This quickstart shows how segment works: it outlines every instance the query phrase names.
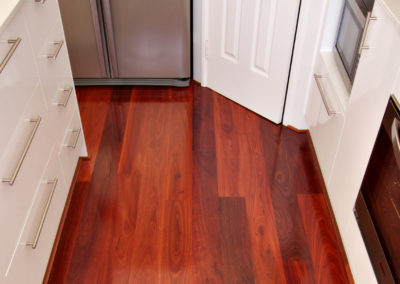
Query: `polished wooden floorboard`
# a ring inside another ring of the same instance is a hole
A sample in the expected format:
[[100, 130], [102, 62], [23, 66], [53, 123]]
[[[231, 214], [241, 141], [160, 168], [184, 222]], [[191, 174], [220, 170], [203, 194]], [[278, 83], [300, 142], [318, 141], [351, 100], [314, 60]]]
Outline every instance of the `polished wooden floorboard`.
[[71, 201], [49, 278], [49, 283], [352, 283], [342, 246], [331, 218], [329, 208], [324, 196], [324, 186], [309, 137], [268, 121], [208, 89], [193, 83], [188, 88], [158, 87], [77, 87], [80, 110], [90, 159], [82, 161], [73, 190]]

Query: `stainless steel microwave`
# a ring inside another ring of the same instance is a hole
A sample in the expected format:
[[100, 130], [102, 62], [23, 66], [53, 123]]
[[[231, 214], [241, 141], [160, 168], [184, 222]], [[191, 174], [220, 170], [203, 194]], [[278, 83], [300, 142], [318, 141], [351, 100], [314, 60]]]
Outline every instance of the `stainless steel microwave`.
[[349, 79], [351, 85], [353, 83], [359, 59], [361, 54], [363, 42], [365, 39], [366, 33], [371, 16], [374, 0], [345, 0], [344, 6], [341, 19], [336, 41], [336, 49], [339, 55], [341, 61]]

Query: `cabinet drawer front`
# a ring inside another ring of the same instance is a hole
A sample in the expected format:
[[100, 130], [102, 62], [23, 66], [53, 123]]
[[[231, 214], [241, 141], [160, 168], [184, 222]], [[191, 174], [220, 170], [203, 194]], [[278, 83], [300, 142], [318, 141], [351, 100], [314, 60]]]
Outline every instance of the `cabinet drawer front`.
[[76, 108], [73, 118], [65, 132], [62, 142], [60, 146], [59, 156], [62, 170], [67, 186], [69, 186], [72, 180], [78, 160], [81, 150], [84, 144], [84, 137], [78, 108], [77, 110]]
[[61, 23], [61, 21], [57, 21], [57, 23], [47, 36], [40, 49], [36, 55], [36, 59], [40, 78], [45, 96], [49, 105], [54, 101], [54, 97], [58, 89], [62, 87], [66, 87], [66, 85], [71, 83], [72, 75], [70, 71], [68, 55], [67, 49]]
[[49, 151], [52, 141], [49, 137], [44, 124], [47, 119], [45, 105], [39, 85], [35, 90], [33, 95], [28, 102], [30, 109], [26, 109], [19, 122], [0, 160], [0, 179], [9, 179], [15, 170], [18, 162], [36, 123], [29, 122], [28, 119], [41, 117], [41, 120], [31, 141], [14, 182], [11, 186], [8, 182], [0, 182], [0, 225], [3, 229], [0, 235], [0, 273], [3, 273], [7, 266], [14, 249], [14, 245], [21, 231], [26, 213], [31, 203], [39, 179], [49, 155]]
[[[312, 123], [310, 123], [310, 132], [312, 140], [318, 160], [326, 185], [328, 185], [340, 140], [344, 123], [344, 116], [341, 112], [330, 116], [328, 115], [323, 101], [321, 97], [320, 91], [315, 80], [313, 80], [311, 87], [307, 113], [313, 113]], [[324, 79], [322, 84], [322, 88], [330, 99], [332, 94], [332, 89], [328, 80]]]
[[36, 55], [39, 52], [43, 44], [58, 18], [60, 18], [58, 4], [58, 0], [51, 0], [36, 2], [33, 0], [26, 1], [22, 9], [29, 33], [30, 35], [32, 47]]
[[[16, 246], [15, 253], [11, 261], [10, 267], [6, 279], [5, 283], [41, 283], [43, 279], [59, 225], [69, 191], [62, 176], [56, 150], [50, 158], [38, 184], [36, 193], [31, 206], [26, 216], [25, 223], [21, 236]], [[31, 244], [35, 239], [37, 237], [37, 244], [34, 249]]]
[[[59, 72], [59, 74], [53, 74], [53, 79], [43, 79], [43, 82], [42, 86], [46, 101], [46, 102], [50, 109], [51, 107], [56, 105], [66, 107], [69, 105], [75, 104], [76, 100], [73, 99], [75, 92], [74, 87], [74, 83], [72, 78], [70, 68], [64, 68], [64, 70], [58, 70], [58, 65], [56, 62], [57, 66], [54, 66], [55, 71]], [[72, 93], [67, 92], [72, 89]]]
[[0, 128], [4, 135], [0, 135], [0, 151], [6, 148], [10, 135], [16, 127], [26, 105], [35, 88], [39, 81], [31, 49], [29, 43], [29, 38], [25, 29], [23, 19], [17, 15], [7, 26], [4, 32], [0, 34], [0, 63], [6, 58], [13, 46], [7, 41], [21, 38], [20, 42], [5, 65], [0, 75]]
[[[50, 119], [49, 120], [49, 130], [55, 140], [59, 143], [64, 137], [65, 131], [72, 119], [74, 113], [77, 108], [77, 99], [75, 90], [72, 78], [60, 81], [55, 88], [51, 89], [56, 91], [50, 95], [50, 90], [45, 94], [47, 95], [46, 100], [49, 107], [48, 110]], [[70, 74], [69, 68], [67, 71], [66, 69], [66, 74]]]

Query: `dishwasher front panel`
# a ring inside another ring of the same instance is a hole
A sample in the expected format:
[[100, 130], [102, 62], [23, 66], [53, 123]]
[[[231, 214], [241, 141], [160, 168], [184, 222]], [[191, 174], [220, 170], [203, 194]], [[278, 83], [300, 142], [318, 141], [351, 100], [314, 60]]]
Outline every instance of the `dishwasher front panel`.
[[59, 0], [60, 9], [66, 38], [73, 76], [75, 78], [109, 78], [109, 71], [107, 55], [104, 49], [104, 34], [101, 27], [102, 15], [101, 10], [96, 0]]
[[190, 0], [143, 0], [103, 0], [104, 13], [109, 57], [113, 78], [190, 78]]

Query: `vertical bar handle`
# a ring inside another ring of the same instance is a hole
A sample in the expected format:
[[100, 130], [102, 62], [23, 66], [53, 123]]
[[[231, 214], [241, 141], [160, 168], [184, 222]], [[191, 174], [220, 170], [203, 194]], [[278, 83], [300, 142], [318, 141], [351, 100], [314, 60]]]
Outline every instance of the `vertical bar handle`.
[[53, 180], [48, 181], [45, 183], [50, 184], [52, 184], [52, 188], [49, 196], [46, 203], [44, 211], [42, 215], [40, 223], [35, 235], [33, 242], [27, 242], [26, 245], [32, 247], [32, 249], [35, 249], [37, 246], [38, 241], [47, 215], [49, 207], [50, 207], [51, 201], [55, 191], [55, 189], [57, 185], [58, 179], [56, 178]]
[[56, 41], [51, 43], [57, 46], [57, 47], [54, 53], [47, 56], [50, 59], [56, 59], [63, 45], [64, 41], [63, 40], [59, 40], [61, 41]]
[[370, 46], [366, 46], [365, 43], [366, 37], [370, 22], [374, 20], [378, 20], [378, 17], [372, 16], [371, 17], [371, 12], [368, 12], [367, 15], [365, 26], [364, 26], [362, 35], [358, 51], [358, 55], [361, 55], [362, 50], [370, 49], [371, 48]]
[[103, 6], [104, 16], [104, 24], [106, 32], [106, 37], [107, 49], [109, 54], [109, 58], [111, 75], [112, 78], [118, 78], [119, 76], [118, 66], [117, 53], [115, 44], [114, 33], [112, 14], [111, 12], [112, 10], [111, 4], [110, 0], [102, 0], [101, 2]]
[[399, 137], [400, 123], [399, 119], [395, 118], [394, 118], [391, 129], [391, 136], [392, 144], [394, 152], [395, 159], [397, 163], [397, 164], [400, 168], [400, 141]]
[[41, 117], [39, 116], [38, 118], [34, 119], [30, 119], [29, 122], [34, 123], [35, 123], [34, 127], [26, 143], [22, 153], [19, 159], [15, 169], [11, 177], [12, 178], [6, 178], [2, 179], [2, 182], [7, 182], [10, 184], [8, 185], [13, 185], [24, 160], [31, 144], [35, 134], [38, 128], [41, 121]]
[[72, 133], [76, 133], [75, 139], [73, 143], [71, 144], [65, 144], [65, 146], [70, 148], [75, 149], [77, 145], [81, 131], [81, 128], [76, 128], [78, 129], [72, 129]]
[[63, 89], [58, 89], [63, 92], [67, 92], [67, 95], [65, 97], [63, 102], [61, 102], [55, 103], [59, 106], [61, 106], [66, 107], [68, 103], [70, 96], [73, 90], [73, 87], [69, 87], [71, 88]]
[[337, 112], [331, 108], [331, 107], [329, 103], [324, 90], [320, 81], [320, 79], [325, 78], [326, 78], [325, 76], [314, 74], [314, 77], [322, 99], [326, 110], [328, 115], [328, 116], [332, 116], [336, 114]]
[[98, 4], [99, 5], [101, 4], [96, 0], [89, 0], [92, 16], [92, 20], [96, 42], [97, 52], [98, 50], [98, 56], [101, 72], [103, 77], [109, 77], [110, 75], [110, 69], [108, 60], [106, 60], [105, 43], [105, 39], [103, 39], [103, 26], [100, 19], [102, 13], [99, 10]]
[[6, 55], [5, 57], [0, 64], [0, 73], [2, 72], [10, 59], [18, 46], [20, 43], [22, 39], [19, 37], [16, 39], [11, 39], [7, 41], [9, 44], [13, 44], [12, 45], [10, 49]]

